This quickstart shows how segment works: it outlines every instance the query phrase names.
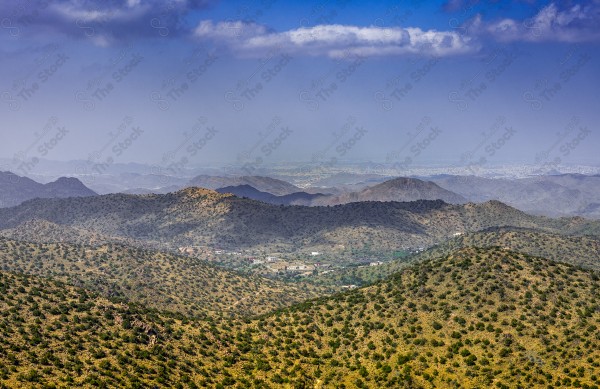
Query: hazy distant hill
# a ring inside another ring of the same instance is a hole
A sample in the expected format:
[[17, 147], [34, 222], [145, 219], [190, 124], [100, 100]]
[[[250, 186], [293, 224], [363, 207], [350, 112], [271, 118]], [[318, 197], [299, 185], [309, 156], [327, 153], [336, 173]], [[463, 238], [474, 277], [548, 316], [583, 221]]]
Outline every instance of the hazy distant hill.
[[309, 205], [319, 198], [328, 198], [328, 195], [318, 193], [314, 194], [303, 192], [297, 192], [285, 195], [279, 196], [266, 192], [260, 191], [249, 185], [241, 185], [237, 186], [230, 186], [216, 189], [217, 192], [222, 193], [231, 193], [238, 197], [245, 197], [256, 200], [272, 204], [281, 205]]
[[313, 205], [328, 205], [343, 204], [351, 202], [364, 201], [405, 201], [428, 200], [441, 200], [447, 203], [458, 204], [468, 202], [465, 198], [457, 194], [443, 188], [432, 182], [411, 178], [399, 177], [373, 186], [367, 187], [358, 192], [352, 192], [326, 198], [320, 198], [315, 201]]
[[530, 213], [551, 216], [582, 216], [590, 218], [600, 218], [600, 176], [590, 176], [578, 174], [563, 174], [548, 176], [537, 176], [519, 179], [495, 179], [472, 176], [442, 176], [427, 178], [442, 187], [457, 193], [472, 201], [486, 201], [493, 198]]
[[[163, 174], [154, 174], [127, 172], [108, 174], [93, 174], [93, 170], [89, 176], [82, 176], [82, 180], [91, 188], [100, 194], [119, 193], [133, 193], [137, 194], [150, 193], [166, 193], [184, 188], [189, 178], [179, 177]], [[152, 170], [149, 166], [146, 170]]]
[[442, 201], [390, 202], [360, 202], [328, 207], [278, 206], [203, 189], [190, 188], [165, 195], [137, 195], [115, 194], [84, 198], [31, 200], [15, 208], [0, 209], [0, 229], [14, 230], [21, 224], [35, 219], [86, 230], [99, 235], [146, 242], [150, 245], [173, 248], [194, 245], [206, 245], [214, 247], [274, 249], [288, 251], [341, 247], [345, 249], [371, 247], [384, 251], [406, 247], [428, 246], [441, 242], [456, 233], [479, 230], [497, 226], [510, 226], [541, 229], [557, 233], [599, 233], [599, 223], [579, 218], [567, 219], [551, 219], [529, 215], [496, 201], [479, 204], [450, 205]]
[[250, 186], [259, 191], [270, 193], [277, 196], [285, 195], [301, 191], [301, 189], [285, 181], [269, 177], [261, 176], [222, 176], [200, 175], [190, 180], [187, 185], [189, 187], [197, 187], [215, 190], [219, 188], [246, 185]]
[[297, 192], [281, 196], [277, 196], [265, 191], [260, 191], [249, 185], [230, 186], [216, 189], [221, 193], [231, 193], [239, 197], [246, 197], [272, 204], [316, 206], [335, 205], [364, 201], [395, 201], [440, 200], [453, 204], [458, 204], [467, 202], [465, 198], [440, 187], [434, 183], [412, 178], [396, 178], [361, 190], [357, 192], [348, 192], [337, 195], [318, 193]]
[[119, 193], [132, 194], [142, 195], [147, 194], [165, 194], [176, 191], [181, 189], [181, 186], [171, 185], [173, 186], [169, 186], [152, 189], [144, 188], [135, 188], [119, 191]]
[[77, 179], [63, 177], [53, 182], [42, 184], [25, 177], [21, 177], [11, 172], [0, 172], [0, 207], [12, 207], [32, 198], [56, 198], [79, 197], [95, 196], [96, 194]]

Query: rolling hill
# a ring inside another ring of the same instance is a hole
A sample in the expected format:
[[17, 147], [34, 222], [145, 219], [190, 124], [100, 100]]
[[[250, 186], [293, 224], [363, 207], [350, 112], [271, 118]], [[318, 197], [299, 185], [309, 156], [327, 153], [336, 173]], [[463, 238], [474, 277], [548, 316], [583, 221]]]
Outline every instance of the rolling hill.
[[600, 313], [598, 298], [600, 280], [599, 273], [499, 248], [466, 248], [410, 267], [375, 285], [308, 302], [248, 320], [199, 321], [122, 302], [111, 301], [84, 290], [55, 281], [0, 272], [0, 384], [10, 387], [59, 386], [208, 387], [357, 387], [361, 388], [552, 387], [598, 388], [600, 369]]
[[350, 267], [321, 275], [310, 280], [312, 282], [329, 286], [352, 284], [362, 286], [379, 281], [415, 263], [440, 257], [462, 248], [475, 247], [487, 248], [494, 247], [501, 247], [529, 255], [538, 256], [584, 268], [600, 271], [600, 240], [597, 235], [569, 235], [549, 233], [537, 230], [511, 227], [494, 227], [485, 230], [467, 233], [449, 239], [428, 249], [401, 259], [390, 261], [374, 267]]
[[[165, 195], [134, 195], [116, 194], [83, 198], [30, 200], [16, 207], [0, 209], [0, 230], [8, 230], [7, 234], [17, 239], [21, 238], [16, 232], [21, 224], [35, 220], [41, 220], [71, 228], [82, 229], [99, 236], [144, 243], [150, 247], [166, 248], [175, 250], [180, 247], [201, 245], [234, 249], [249, 249], [258, 248], [280, 252], [337, 250], [343, 252], [353, 248], [376, 247], [381, 250], [394, 250], [410, 247], [427, 247], [441, 242], [457, 233], [476, 231], [491, 227], [506, 226], [538, 229], [553, 233], [568, 234], [598, 233], [600, 224], [580, 218], [552, 219], [529, 215], [496, 201], [478, 204], [450, 205], [442, 201], [390, 202], [361, 202], [329, 207], [278, 206], [203, 189], [190, 188]], [[43, 235], [35, 240], [44, 240]]]
[[36, 244], [0, 238], [0, 270], [49, 277], [97, 292], [107, 297], [119, 297], [150, 307], [186, 314], [191, 317], [202, 317], [254, 315], [329, 293], [327, 289], [303, 284], [287, 284], [260, 277], [240, 274], [214, 266], [201, 259], [139, 249], [118, 244], [106, 244], [89, 246], [60, 243]]
[[249, 185], [240, 185], [236, 186], [230, 186], [216, 189], [217, 192], [225, 194], [230, 193], [238, 197], [243, 197], [271, 204], [280, 205], [309, 205], [319, 198], [326, 198], [329, 196], [327, 195], [319, 193], [314, 194], [303, 192], [297, 192], [279, 196], [266, 192], [260, 191]]

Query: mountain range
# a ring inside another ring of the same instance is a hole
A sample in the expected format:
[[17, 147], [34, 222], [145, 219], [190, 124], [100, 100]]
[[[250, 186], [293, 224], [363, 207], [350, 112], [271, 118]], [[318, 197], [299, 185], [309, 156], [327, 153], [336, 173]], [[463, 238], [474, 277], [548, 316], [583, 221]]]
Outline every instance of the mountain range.
[[442, 200], [448, 203], [458, 204], [468, 202], [465, 198], [440, 187], [435, 183], [412, 178], [396, 178], [368, 187], [356, 192], [348, 192], [340, 194], [309, 193], [305, 192], [295, 192], [283, 195], [275, 195], [266, 191], [260, 191], [250, 185], [229, 186], [216, 189], [219, 193], [231, 193], [239, 197], [246, 197], [272, 204], [316, 206], [336, 205], [354, 202], [375, 201], [391, 201], [404, 202], [422, 200]]
[[[85, 230], [98, 236], [141, 242], [148, 246], [175, 249], [185, 246], [204, 246], [234, 249], [256, 249], [260, 247], [289, 252], [310, 251], [347, 252], [354, 248], [377, 247], [381, 250], [392, 250], [409, 247], [427, 247], [447, 239], [455, 234], [499, 226], [533, 228], [555, 233], [598, 233], [600, 223], [579, 218], [552, 219], [529, 215], [495, 200], [479, 204], [448, 204], [440, 200], [421, 200], [413, 202], [359, 202], [327, 207], [279, 206], [204, 189], [190, 188], [164, 195], [137, 195], [115, 194], [81, 198], [59, 199], [32, 199], [16, 207], [0, 209], [0, 229], [17, 239], [21, 224], [47, 221], [64, 227]], [[45, 239], [40, 235], [36, 239]]]
[[581, 216], [596, 219], [600, 218], [600, 175], [567, 174], [528, 177], [519, 179], [489, 178], [470, 176], [451, 176], [447, 175], [427, 178], [442, 187], [458, 194], [472, 201], [479, 202], [493, 199], [501, 201], [529, 213], [555, 217], [566, 216]]
[[449, 203], [482, 202], [492, 200], [497, 200], [529, 213], [553, 217], [570, 216], [580, 216], [596, 219], [600, 218], [600, 176], [576, 174], [545, 175], [522, 178], [489, 178], [474, 176], [454, 176], [450, 175], [388, 178], [384, 176], [372, 175], [343, 174], [339, 173], [332, 176], [330, 180], [320, 180], [311, 184], [329, 184], [324, 186], [315, 186], [300, 188], [283, 180], [258, 176], [217, 176], [201, 175], [190, 180], [184, 184], [167, 186], [152, 190], [148, 189], [129, 190], [128, 193], [165, 193], [187, 187], [202, 187], [230, 193], [274, 204], [297, 205], [333, 205], [359, 201], [412, 201], [422, 199], [441, 199]]
[[[87, 186], [99, 189], [99, 193], [106, 194], [120, 192], [130, 194], [166, 194], [190, 187], [202, 187], [278, 205], [304, 205], [308, 206], [333, 205], [362, 201], [407, 201], [440, 199], [448, 203], [483, 202], [491, 200], [498, 200], [528, 213], [553, 217], [570, 216], [580, 216], [595, 219], [600, 218], [600, 175], [568, 174], [542, 175], [523, 178], [488, 178], [484, 177], [443, 175], [418, 177], [400, 177], [394, 178], [373, 174], [340, 173], [312, 182], [313, 186], [301, 188], [285, 180], [263, 176], [245, 176], [210, 174], [203, 174], [190, 178], [170, 176], [162, 174], [149, 174], [121, 172], [117, 175], [82, 176]], [[10, 207], [32, 198], [90, 196], [96, 193], [74, 178], [62, 178], [45, 185], [9, 172], [0, 173], [0, 207]]]

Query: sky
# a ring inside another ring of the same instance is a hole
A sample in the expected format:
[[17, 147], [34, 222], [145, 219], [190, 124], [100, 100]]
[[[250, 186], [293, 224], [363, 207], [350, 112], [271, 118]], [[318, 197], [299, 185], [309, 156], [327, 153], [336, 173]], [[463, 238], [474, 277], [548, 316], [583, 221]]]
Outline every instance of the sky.
[[600, 1], [354, 1], [350, 0], [294, 1], [272, 0], [242, 1], [180, 0], [18, 0], [0, 2], [0, 116], [0, 157], [11, 159], [1, 169], [26, 173], [42, 160], [87, 160], [98, 172], [114, 163], [139, 162], [156, 166], [157, 172], [218, 163], [245, 166], [248, 171], [286, 161], [328, 165], [367, 161], [403, 167], [422, 165], [472, 166], [473, 171], [500, 163], [535, 164], [548, 168], [566, 164], [600, 165], [598, 156], [600, 111]]

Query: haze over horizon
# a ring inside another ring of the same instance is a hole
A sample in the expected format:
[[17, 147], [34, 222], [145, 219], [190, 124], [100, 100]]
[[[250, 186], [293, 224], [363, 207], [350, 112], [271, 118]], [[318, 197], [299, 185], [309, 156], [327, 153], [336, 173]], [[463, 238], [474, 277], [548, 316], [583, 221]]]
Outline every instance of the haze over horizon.
[[579, 2], [537, 1], [486, 2], [470, 1], [427, 2], [277, 1], [108, 1], [33, 1], [21, 4], [1, 3], [0, 51], [3, 55], [0, 114], [4, 117], [0, 157], [11, 159], [1, 167], [19, 173], [18, 166], [34, 166], [41, 160], [88, 160], [80, 173], [94, 174], [93, 168], [134, 161], [160, 167], [164, 172], [218, 162], [260, 169], [278, 163], [295, 161], [333, 166], [349, 161], [377, 161], [407, 168], [445, 163], [451, 166], [474, 166], [479, 170], [496, 164], [521, 163], [551, 169], [564, 164], [597, 164], [599, 83], [600, 3], [596, 0]]

